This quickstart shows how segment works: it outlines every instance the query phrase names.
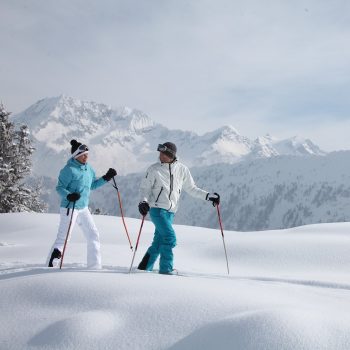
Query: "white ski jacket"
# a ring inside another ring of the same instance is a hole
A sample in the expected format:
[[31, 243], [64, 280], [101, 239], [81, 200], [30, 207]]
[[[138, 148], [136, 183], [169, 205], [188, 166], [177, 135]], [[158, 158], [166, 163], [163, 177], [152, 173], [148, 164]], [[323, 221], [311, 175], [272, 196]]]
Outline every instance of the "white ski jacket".
[[158, 162], [150, 166], [147, 170], [146, 175], [143, 179], [140, 186], [141, 201], [146, 201], [151, 207], [162, 208], [175, 213], [178, 208], [178, 204], [182, 189], [192, 196], [199, 199], [206, 200], [208, 192], [201, 189], [196, 186], [189, 170], [185, 165], [176, 160], [172, 163], [164, 163]]

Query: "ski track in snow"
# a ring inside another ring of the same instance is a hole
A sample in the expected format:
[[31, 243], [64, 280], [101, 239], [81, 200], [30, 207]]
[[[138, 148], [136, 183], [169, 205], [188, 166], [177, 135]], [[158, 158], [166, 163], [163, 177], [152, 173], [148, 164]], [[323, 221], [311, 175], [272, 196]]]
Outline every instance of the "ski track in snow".
[[5, 242], [0, 242], [0, 247], [7, 247], [14, 246], [14, 244], [10, 244]]
[[[125, 267], [105, 266], [100, 270], [89, 270], [81, 266], [81, 264], [67, 264], [61, 271], [58, 267], [50, 268], [43, 265], [28, 264], [26, 265], [13, 267], [3, 268], [0, 267], [0, 280], [32, 276], [37, 275], [44, 274], [68, 272], [71, 273], [79, 272], [88, 273], [102, 273], [128, 274], [132, 275], [137, 274], [146, 274], [158, 275], [158, 271], [140, 271], [133, 268], [130, 274], [129, 272], [129, 268]], [[288, 284], [297, 285], [303, 287], [309, 287], [331, 289], [350, 290], [350, 284], [346, 284], [323, 281], [311, 280], [302, 280], [282, 278], [245, 276], [227, 276], [219, 274], [201, 273], [195, 272], [181, 271], [176, 275], [166, 277], [172, 278], [191, 278], [212, 279], [216, 279], [234, 281], [250, 281], [259, 283]], [[159, 276], [163, 278], [165, 276]]]

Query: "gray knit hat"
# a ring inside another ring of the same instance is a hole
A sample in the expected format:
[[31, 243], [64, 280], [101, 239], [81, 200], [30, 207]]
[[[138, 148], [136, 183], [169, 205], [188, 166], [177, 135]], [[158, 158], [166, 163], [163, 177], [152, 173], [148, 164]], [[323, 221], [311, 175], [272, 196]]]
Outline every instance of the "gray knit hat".
[[165, 154], [169, 157], [174, 159], [176, 156], [177, 148], [175, 144], [171, 142], [166, 142], [162, 144], [159, 144], [157, 150]]

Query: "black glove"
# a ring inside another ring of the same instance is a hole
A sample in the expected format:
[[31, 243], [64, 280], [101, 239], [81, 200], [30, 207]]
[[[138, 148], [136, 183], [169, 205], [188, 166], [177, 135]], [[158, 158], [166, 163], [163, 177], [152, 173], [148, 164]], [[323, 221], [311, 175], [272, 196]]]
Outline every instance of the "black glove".
[[206, 200], [211, 201], [214, 207], [215, 207], [215, 206], [220, 204], [220, 195], [218, 193], [214, 192], [215, 193], [208, 193], [206, 197]]
[[111, 168], [110, 167], [106, 174], [102, 176], [104, 180], [109, 181], [115, 176], [117, 175], [117, 173], [115, 169]]
[[71, 202], [75, 202], [80, 199], [81, 196], [80, 193], [71, 193], [67, 195], [67, 200]]
[[140, 202], [138, 206], [140, 214], [143, 216], [146, 216], [150, 208], [148, 203], [145, 201], [141, 201], [143, 202]]

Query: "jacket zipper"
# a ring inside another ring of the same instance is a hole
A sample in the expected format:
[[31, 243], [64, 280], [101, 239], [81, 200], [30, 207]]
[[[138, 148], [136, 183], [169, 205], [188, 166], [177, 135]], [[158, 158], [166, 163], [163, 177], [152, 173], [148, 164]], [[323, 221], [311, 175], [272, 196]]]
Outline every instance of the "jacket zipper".
[[171, 172], [171, 164], [169, 164], [170, 181], [170, 186], [169, 197], [169, 201], [173, 190], [173, 174]]
[[159, 201], [158, 200], [163, 190], [163, 187], [161, 187], [161, 189], [159, 193], [155, 202], [155, 203]]
[[171, 198], [170, 199], [173, 189], [173, 175], [171, 171], [171, 164], [169, 164], [170, 181], [170, 185], [169, 196], [168, 196], [170, 203], [170, 208], [167, 210], [170, 211], [172, 207], [172, 203]]

